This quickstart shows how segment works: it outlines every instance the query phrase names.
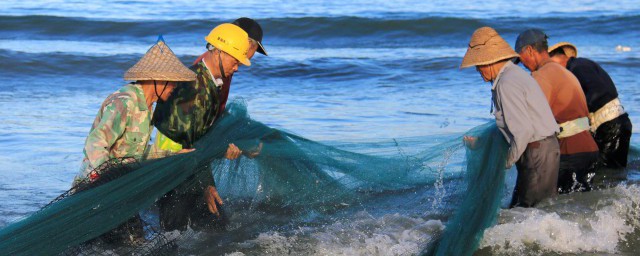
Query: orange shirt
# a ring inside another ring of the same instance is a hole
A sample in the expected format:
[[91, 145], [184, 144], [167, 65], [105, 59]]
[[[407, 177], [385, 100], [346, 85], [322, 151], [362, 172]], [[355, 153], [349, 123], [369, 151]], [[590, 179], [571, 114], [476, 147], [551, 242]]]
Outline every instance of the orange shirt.
[[[570, 71], [549, 59], [542, 63], [538, 69], [531, 74], [538, 83], [546, 97], [557, 123], [560, 124], [569, 121], [588, 116], [588, 108], [586, 102], [586, 98], [578, 80]], [[584, 131], [570, 137], [559, 139], [561, 154], [570, 154], [586, 152], [594, 152], [598, 151], [598, 147], [589, 131]]]

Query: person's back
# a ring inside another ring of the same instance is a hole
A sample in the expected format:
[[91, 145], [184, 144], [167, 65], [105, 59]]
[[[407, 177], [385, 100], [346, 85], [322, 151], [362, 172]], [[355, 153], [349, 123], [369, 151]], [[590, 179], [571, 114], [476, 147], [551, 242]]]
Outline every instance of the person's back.
[[[530, 121], [537, 124], [530, 127], [534, 135], [533, 142], [554, 135], [557, 130], [557, 125], [552, 121], [554, 117], [548, 106], [542, 106], [539, 102], [545, 100], [545, 96], [535, 80], [530, 76], [520, 67], [511, 63], [507, 63], [507, 65], [496, 81], [495, 90], [497, 94], [509, 94], [520, 93], [524, 95], [524, 100], [528, 107], [527, 109]], [[498, 113], [501, 111], [495, 111], [494, 114], [499, 127], [501, 122], [504, 122], [504, 117]]]
[[[557, 123], [560, 124], [580, 118], [584, 118], [588, 117], [588, 111], [585, 96], [576, 77], [570, 72], [558, 64], [550, 61], [543, 64], [538, 70], [531, 74], [541, 87], [546, 96]], [[598, 151], [598, 147], [587, 129], [577, 134], [559, 139], [560, 144], [561, 154], [569, 154]]]
[[[590, 114], [592, 130], [594, 138], [600, 149], [600, 161], [603, 166], [614, 168], [621, 168], [626, 167], [631, 134], [632, 134], [632, 124], [624, 110], [618, 98], [618, 92], [611, 78], [605, 70], [595, 62], [586, 58], [572, 58], [567, 61], [567, 69], [571, 71], [579, 80], [585, 93]], [[625, 178], [623, 172], [619, 178]]]
[[84, 156], [82, 163], [81, 171], [74, 179], [74, 185], [90, 177], [90, 172], [109, 160], [127, 157], [140, 158], [143, 154], [145, 150], [151, 134], [151, 113], [147, 107], [141, 86], [135, 83], [130, 83], [112, 94], [103, 102], [90, 130], [89, 135], [86, 139], [83, 152]]
[[626, 178], [626, 173], [623, 169], [627, 164], [628, 151], [632, 132], [632, 124], [622, 104], [618, 98], [618, 92], [614, 83], [610, 76], [601, 66], [591, 59], [578, 57], [577, 46], [567, 42], [560, 42], [547, 49], [552, 60], [571, 71], [579, 81], [585, 95], [589, 112], [590, 130], [600, 151], [598, 162], [599, 169], [595, 179], [605, 178], [605, 176], [622, 179]]
[[578, 79], [586, 97], [587, 105], [590, 112], [595, 112], [609, 102], [617, 98], [618, 94], [617, 90], [612, 80], [606, 71], [600, 67], [601, 66], [589, 59], [585, 58], [576, 58], [572, 57], [567, 62], [567, 69]]
[[591, 190], [589, 174], [594, 172], [595, 164], [597, 159], [598, 147], [588, 129], [580, 129], [583, 130], [575, 134], [573, 132], [567, 133], [575, 127], [576, 120], [582, 120], [586, 127], [588, 127], [588, 111], [585, 96], [576, 77], [570, 72], [558, 64], [549, 60], [545, 63], [536, 71], [531, 74], [541, 87], [547, 98], [552, 111], [557, 122], [561, 126], [561, 131], [558, 137], [560, 146], [561, 157], [558, 181], [558, 186], [561, 192], [569, 192], [577, 190]]
[[161, 100], [166, 100], [179, 82], [195, 80], [195, 74], [180, 62], [161, 37], [157, 41], [137, 63], [124, 74], [124, 80], [136, 81], [126, 85], [109, 96], [101, 105], [85, 142], [84, 151], [84, 157], [80, 173], [74, 178], [73, 187], [83, 183], [90, 183], [100, 178], [100, 172], [107, 171], [111, 161], [127, 161], [142, 160], [148, 157], [154, 158], [159, 153], [149, 151], [150, 147], [147, 147], [153, 127], [151, 123], [154, 102]]

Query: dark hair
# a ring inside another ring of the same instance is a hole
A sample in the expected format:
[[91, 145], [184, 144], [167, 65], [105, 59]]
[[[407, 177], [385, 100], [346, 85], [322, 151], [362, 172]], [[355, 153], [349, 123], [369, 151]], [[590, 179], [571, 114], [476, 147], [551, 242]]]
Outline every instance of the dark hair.
[[533, 44], [530, 46], [538, 52], [547, 52], [548, 50], [548, 43], [545, 37], [545, 40], [539, 41]]
[[550, 56], [552, 57], [556, 55], [566, 55], [566, 54], [563, 49], [562, 47], [559, 47], [549, 53]]

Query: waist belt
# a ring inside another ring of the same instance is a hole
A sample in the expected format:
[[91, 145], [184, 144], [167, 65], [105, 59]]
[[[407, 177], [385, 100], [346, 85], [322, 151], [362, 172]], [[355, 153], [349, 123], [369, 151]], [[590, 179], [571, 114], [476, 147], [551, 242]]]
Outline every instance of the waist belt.
[[561, 132], [556, 136], [559, 138], [566, 138], [590, 129], [589, 123], [589, 119], [587, 117], [583, 117], [573, 120], [569, 121], [559, 124]]
[[600, 125], [604, 123], [612, 120], [616, 118], [625, 113], [624, 108], [618, 98], [612, 100], [596, 111], [589, 114], [589, 118], [591, 123], [591, 131], [595, 133], [595, 132]]

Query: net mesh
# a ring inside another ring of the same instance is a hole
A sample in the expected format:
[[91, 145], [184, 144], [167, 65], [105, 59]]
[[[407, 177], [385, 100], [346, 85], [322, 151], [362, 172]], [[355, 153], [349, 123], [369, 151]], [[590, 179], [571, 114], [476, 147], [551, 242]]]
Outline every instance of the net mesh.
[[[331, 146], [309, 140], [287, 132], [271, 128], [250, 118], [244, 101], [235, 101], [228, 106], [227, 111], [202, 138], [195, 143], [196, 150], [190, 153], [145, 161], [122, 159], [112, 161], [105, 165], [99, 180], [89, 184], [80, 184], [54, 200], [37, 212], [0, 230], [0, 254], [7, 255], [142, 255], [175, 254], [180, 247], [177, 241], [193, 238], [199, 230], [212, 230], [229, 234], [229, 225], [236, 225], [228, 216], [236, 216], [234, 220], [256, 213], [261, 215], [255, 222], [265, 223], [246, 227], [258, 231], [273, 229], [288, 223], [278, 218], [288, 219], [314, 212], [336, 212], [354, 205], [367, 203], [379, 195], [425, 187], [433, 187], [436, 192], [444, 189], [447, 182], [454, 180], [461, 183], [446, 192], [455, 195], [447, 208], [440, 207], [439, 214], [449, 219], [447, 226], [438, 239], [425, 244], [425, 253], [441, 255], [470, 255], [476, 248], [483, 230], [493, 222], [500, 203], [504, 181], [504, 167], [507, 145], [493, 123], [475, 128], [467, 134], [480, 138], [473, 149], [462, 146], [462, 136], [442, 136], [424, 148], [423, 152], [408, 154], [398, 147], [396, 152], [373, 155], [344, 150], [345, 145]], [[178, 213], [194, 205], [203, 208], [202, 190], [214, 181], [219, 192], [229, 203], [224, 205], [221, 217], [217, 217], [205, 211], [190, 210], [183, 216]], [[260, 154], [252, 159], [244, 157], [233, 162], [222, 159], [229, 143], [233, 143], [243, 150], [250, 151], [261, 147]], [[360, 151], [377, 152], [376, 144], [351, 145]], [[176, 222], [162, 222], [166, 216], [173, 217]], [[437, 196], [432, 202], [436, 206], [441, 205]], [[461, 162], [450, 161], [460, 155]]]

